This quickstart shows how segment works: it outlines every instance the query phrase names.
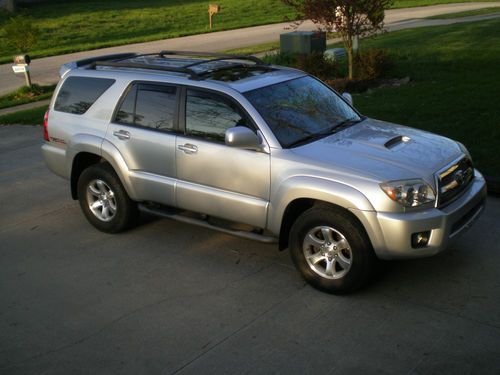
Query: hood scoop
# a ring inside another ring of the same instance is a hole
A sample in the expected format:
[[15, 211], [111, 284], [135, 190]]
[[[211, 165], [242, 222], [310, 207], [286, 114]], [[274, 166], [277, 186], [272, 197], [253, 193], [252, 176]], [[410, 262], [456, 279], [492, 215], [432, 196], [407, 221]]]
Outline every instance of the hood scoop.
[[391, 150], [398, 147], [399, 146], [401, 146], [411, 141], [411, 138], [407, 136], [401, 135], [399, 135], [388, 140], [384, 145], [387, 149]]

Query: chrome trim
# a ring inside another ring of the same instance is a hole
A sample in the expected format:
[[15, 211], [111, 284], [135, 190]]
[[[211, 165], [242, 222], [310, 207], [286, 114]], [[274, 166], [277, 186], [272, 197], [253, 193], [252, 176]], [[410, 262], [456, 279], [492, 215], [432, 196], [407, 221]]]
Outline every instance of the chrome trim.
[[[460, 193], [455, 197], [450, 200], [443, 205], [440, 205], [441, 197], [443, 193], [442, 188], [440, 182], [442, 178], [446, 177], [457, 169], [460, 162], [465, 159], [469, 159], [467, 155], [463, 154], [458, 158], [455, 159], [444, 167], [439, 170], [434, 174], [436, 193], [436, 198], [435, 202], [434, 207], [438, 208], [442, 208], [451, 203], [460, 197], [467, 188], [466, 188]], [[449, 187], [449, 189], [445, 191], [445, 193], [449, 190], [455, 188], [449, 186], [453, 183], [449, 183], [449, 184], [443, 187]], [[472, 164], [472, 176], [474, 178], [474, 168]], [[468, 185], [474, 180], [472, 178]]]

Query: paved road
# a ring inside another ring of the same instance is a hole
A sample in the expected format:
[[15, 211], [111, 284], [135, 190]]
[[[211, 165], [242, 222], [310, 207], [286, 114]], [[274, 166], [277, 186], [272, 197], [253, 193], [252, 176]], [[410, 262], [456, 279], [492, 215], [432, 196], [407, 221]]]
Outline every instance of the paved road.
[[[248, 46], [278, 40], [280, 35], [290, 23], [281, 23], [268, 25], [190, 36], [102, 49], [44, 58], [34, 60], [31, 65], [32, 75], [34, 82], [45, 84], [57, 83], [59, 67], [64, 63], [92, 56], [131, 51], [146, 53], [164, 50], [187, 50], [210, 51], [220, 51]], [[389, 10], [386, 14], [386, 24], [390, 30], [395, 30], [412, 27], [452, 23], [453, 21], [420, 20], [416, 22], [406, 23], [409, 19], [413, 19], [488, 7], [500, 6], [500, 2], [484, 2], [479, 3], [466, 3], [450, 4], [413, 8]], [[22, 75], [14, 75], [11, 68], [11, 64], [0, 65], [0, 94], [9, 92], [24, 84]], [[316, 27], [310, 22], [305, 22], [300, 28], [304, 30], [312, 30]]]
[[500, 199], [489, 197], [487, 210], [476, 226], [454, 244], [451, 252], [433, 258], [392, 264], [380, 280], [360, 293], [345, 297], [329, 296], [306, 286], [292, 266], [287, 252], [278, 252], [274, 246], [256, 243], [166, 220], [147, 219], [137, 228], [121, 235], [107, 235], [96, 231], [85, 222], [77, 203], [70, 200], [67, 183], [46, 171], [38, 151], [43, 130], [39, 127], [9, 126], [0, 129], [0, 374], [129, 374], [270, 373], [303, 374], [311, 373], [496, 374], [500, 373], [500, 278]]

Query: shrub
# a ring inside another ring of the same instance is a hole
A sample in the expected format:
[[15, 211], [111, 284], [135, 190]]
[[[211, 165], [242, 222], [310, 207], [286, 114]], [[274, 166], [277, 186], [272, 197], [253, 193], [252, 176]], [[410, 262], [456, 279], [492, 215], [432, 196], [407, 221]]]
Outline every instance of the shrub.
[[269, 55], [264, 58], [264, 61], [271, 64], [287, 66], [302, 70], [322, 80], [335, 79], [339, 74], [339, 64], [329, 57], [325, 57], [323, 53], [316, 52], [309, 54], [286, 54], [280, 53]]
[[301, 70], [305, 71], [310, 74], [322, 80], [326, 80], [331, 79], [338, 77], [339, 73], [339, 64], [334, 60], [327, 57], [322, 53], [317, 52], [310, 54], [302, 54], [297, 56], [296, 63], [294, 67]]
[[11, 18], [4, 24], [3, 29], [4, 37], [8, 45], [19, 53], [27, 53], [37, 41], [38, 33], [38, 28], [34, 24], [32, 18], [20, 15]]
[[371, 80], [384, 77], [387, 77], [388, 70], [392, 68], [393, 65], [387, 52], [381, 49], [370, 49], [357, 53], [354, 60], [354, 69], [356, 80]]

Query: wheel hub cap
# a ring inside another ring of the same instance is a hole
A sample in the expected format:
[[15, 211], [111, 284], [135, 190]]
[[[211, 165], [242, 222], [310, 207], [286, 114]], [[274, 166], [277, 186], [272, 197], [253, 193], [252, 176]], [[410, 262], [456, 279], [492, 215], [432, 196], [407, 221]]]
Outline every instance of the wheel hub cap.
[[352, 260], [352, 252], [349, 243], [342, 233], [332, 227], [326, 226], [319, 226], [310, 230], [306, 235], [303, 244], [303, 252], [306, 260], [309, 266], [314, 272], [322, 277], [329, 279], [338, 279], [346, 275], [351, 268]]
[[90, 182], [87, 187], [87, 201], [90, 211], [100, 220], [106, 222], [111, 221], [115, 217], [117, 209], [115, 196], [108, 184], [98, 178]]

